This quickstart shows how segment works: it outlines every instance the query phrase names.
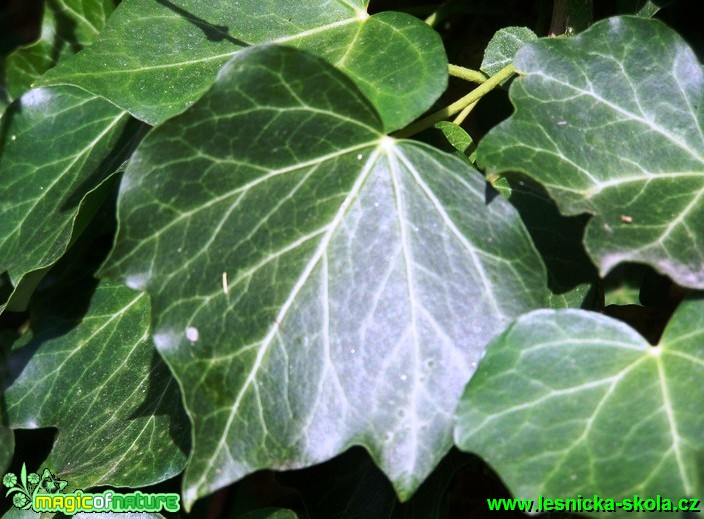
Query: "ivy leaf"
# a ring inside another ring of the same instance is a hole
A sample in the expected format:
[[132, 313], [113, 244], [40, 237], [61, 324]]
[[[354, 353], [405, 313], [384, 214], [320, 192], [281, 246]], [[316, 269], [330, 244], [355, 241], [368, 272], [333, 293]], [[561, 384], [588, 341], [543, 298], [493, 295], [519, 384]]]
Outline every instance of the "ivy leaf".
[[599, 314], [578, 310], [540, 310], [523, 316], [489, 346], [486, 357], [468, 385], [460, 403], [455, 438], [459, 448], [480, 454], [500, 475], [516, 498], [537, 498], [539, 494], [552, 498], [596, 494], [616, 499], [660, 495], [677, 501], [681, 498], [703, 496], [701, 446], [704, 441], [704, 390], [699, 382], [704, 376], [704, 299], [700, 296], [684, 301], [673, 316], [657, 348], [652, 346], [629, 326]]
[[5, 69], [8, 93], [11, 99], [17, 98], [30, 89], [33, 82], [63, 59], [74, 54], [84, 47], [90, 45], [103, 28], [107, 19], [114, 7], [112, 0], [52, 0], [45, 3], [41, 32], [39, 40], [28, 46], [17, 49], [6, 58]]
[[516, 59], [516, 66], [525, 76], [513, 82], [511, 96], [517, 113], [493, 130], [478, 146], [478, 161], [491, 172], [520, 170], [542, 183], [565, 214], [593, 213], [584, 238], [587, 251], [603, 275], [619, 263], [627, 261], [647, 263], [685, 287], [704, 288], [704, 162], [704, 129], [702, 122], [704, 107], [704, 75], [694, 53], [676, 33], [658, 21], [632, 17], [618, 17], [600, 22], [575, 38], [542, 40], [522, 48]]
[[480, 68], [485, 73], [490, 76], [495, 74], [505, 67], [513, 62], [517, 52], [527, 43], [538, 39], [537, 35], [531, 30], [526, 27], [505, 27], [496, 32], [488, 44]]
[[175, 381], [152, 347], [149, 337], [150, 306], [146, 294], [137, 294], [123, 286], [104, 282], [99, 285], [88, 304], [83, 294], [63, 298], [61, 310], [55, 307], [60, 297], [56, 291], [45, 294], [44, 309], [33, 316], [34, 338], [12, 354], [9, 366], [12, 379], [4, 394], [10, 425], [15, 428], [57, 427], [60, 433], [45, 464], [76, 488], [87, 488], [100, 485], [141, 486], [165, 480], [179, 473], [185, 464], [188, 439], [187, 419], [180, 408], [180, 394]]
[[125, 0], [114, 13], [103, 33], [92, 47], [48, 73], [38, 84], [72, 84], [106, 98], [150, 124], [155, 124], [181, 112], [201, 96], [211, 85], [219, 68], [244, 47], [265, 43], [287, 44], [316, 53], [346, 72], [373, 103], [389, 131], [401, 128], [428, 109], [444, 90], [447, 83], [447, 61], [441, 39], [437, 33], [418, 19], [401, 13], [387, 12], [368, 17], [365, 2], [318, 0], [310, 2], [271, 0], [245, 0], [221, 4], [196, 0]]
[[409, 497], [450, 447], [452, 410], [486, 343], [515, 316], [546, 303], [545, 270], [515, 210], [503, 199], [485, 203], [485, 184], [480, 174], [455, 157], [414, 142], [397, 141], [381, 133], [382, 123], [354, 84], [320, 58], [293, 49], [269, 46], [245, 50], [222, 70], [213, 89], [184, 114], [154, 129], [135, 153], [123, 177], [118, 206], [118, 234], [106, 273], [152, 295], [155, 344], [179, 381], [193, 426], [193, 450], [184, 477], [184, 502], [189, 508], [195, 500], [261, 467], [296, 468], [327, 460], [353, 444], [366, 445], [404, 500]]
[[[3, 116], [5, 126], [0, 164], [0, 180], [5, 187], [0, 194], [0, 272], [7, 271], [17, 288], [30, 273], [52, 266], [63, 254], [69, 244], [87, 223], [102, 195], [99, 186], [114, 173], [131, 150], [139, 125], [127, 113], [108, 102], [73, 87], [34, 88], [16, 101]], [[42, 273], [28, 283], [34, 289]], [[78, 216], [83, 210], [86, 214], [82, 220]]]

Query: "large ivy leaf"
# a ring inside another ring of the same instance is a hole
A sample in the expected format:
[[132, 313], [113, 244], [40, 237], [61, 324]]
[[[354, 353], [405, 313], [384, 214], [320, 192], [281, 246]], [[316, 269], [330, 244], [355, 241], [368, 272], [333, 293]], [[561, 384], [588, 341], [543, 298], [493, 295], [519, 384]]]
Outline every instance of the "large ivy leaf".
[[92, 42], [101, 31], [114, 7], [114, 0], [53, 0], [46, 2], [39, 41], [28, 46], [18, 49], [6, 58], [5, 69], [8, 92], [12, 99], [19, 97], [30, 88], [33, 82], [62, 59], [75, 53]]
[[517, 113], [493, 130], [478, 146], [479, 163], [493, 171], [521, 170], [543, 183], [565, 214], [594, 213], [584, 239], [589, 253], [604, 274], [624, 260], [647, 263], [682, 285], [704, 289], [704, 167], [704, 75], [694, 53], [677, 34], [658, 21], [632, 17], [619, 17], [600, 22], [575, 38], [543, 40], [522, 48], [516, 59], [516, 68], [526, 75], [512, 83], [511, 94]]
[[188, 441], [188, 421], [181, 408], [180, 395], [176, 382], [153, 348], [149, 336], [150, 305], [145, 294], [136, 293], [121, 285], [101, 283], [86, 307], [85, 295], [64, 296], [60, 309], [56, 304], [60, 297], [58, 290], [45, 295], [42, 310], [33, 315], [34, 337], [11, 357], [9, 367], [12, 379], [5, 392], [6, 411], [13, 428], [57, 427], [60, 433], [45, 464], [76, 488], [87, 488], [100, 485], [139, 486], [156, 483], [178, 474], [185, 464]]
[[123, 178], [118, 206], [119, 230], [107, 272], [134, 288], [149, 291], [153, 302], [155, 344], [180, 382], [194, 429], [194, 446], [184, 478], [184, 501], [188, 507], [194, 500], [261, 467], [288, 468], [312, 464], [334, 456], [352, 444], [365, 444], [405, 500], [450, 447], [451, 412], [487, 341], [514, 316], [546, 303], [545, 270], [515, 210], [501, 198], [486, 204], [483, 178], [459, 159], [417, 143], [392, 140], [381, 133], [382, 122], [352, 82], [321, 59], [291, 48], [257, 47], [239, 54], [220, 74], [214, 88], [186, 113], [154, 129], [135, 153]]
[[374, 104], [388, 131], [401, 128], [429, 108], [444, 90], [447, 82], [447, 62], [442, 43], [436, 32], [416, 18], [400, 13], [387, 12], [369, 17], [365, 10], [367, 1], [323, 0], [304, 2], [296, 0], [246, 0], [226, 3], [195, 0], [125, 0], [114, 13], [103, 33], [92, 47], [48, 73], [39, 84], [72, 84], [105, 97], [148, 123], [154, 124], [181, 112], [203, 94], [212, 83], [219, 68], [245, 46], [271, 42], [295, 46], [321, 55], [347, 73]]
[[139, 125], [126, 112], [103, 100], [74, 87], [50, 87], [31, 90], [14, 103], [2, 117], [5, 125], [0, 156], [0, 180], [4, 188], [0, 194], [0, 272], [7, 271], [17, 287], [26, 275], [52, 265], [63, 255], [70, 242], [90, 218], [76, 219], [84, 206], [87, 212], [94, 211], [95, 201], [87, 200], [106, 178], [113, 174], [130, 151]]
[[699, 382], [704, 376], [704, 299], [698, 297], [685, 301], [673, 316], [658, 346], [654, 347], [627, 325], [602, 315], [579, 310], [537, 311], [522, 317], [488, 347], [486, 356], [468, 385], [458, 410], [456, 442], [463, 449], [477, 453], [495, 468], [516, 497], [537, 499], [538, 495], [553, 498], [600, 495], [618, 500], [638, 494], [645, 499], [659, 495], [677, 501], [683, 497], [703, 497], [701, 452], [704, 445], [704, 390]]

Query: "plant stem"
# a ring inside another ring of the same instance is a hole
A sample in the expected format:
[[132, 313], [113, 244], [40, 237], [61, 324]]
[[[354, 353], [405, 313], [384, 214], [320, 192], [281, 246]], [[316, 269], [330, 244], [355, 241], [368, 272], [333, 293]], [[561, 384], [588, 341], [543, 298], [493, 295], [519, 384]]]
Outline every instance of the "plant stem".
[[456, 118], [452, 121], [454, 124], [461, 125], [463, 121], [464, 121], [471, 111], [476, 105], [478, 101], [475, 101], [475, 102], [469, 105], [462, 110]]
[[487, 76], [483, 72], [459, 66], [450, 64], [448, 68], [449, 75], [455, 77], [471, 82], [480, 84], [485, 82], [487, 80]]
[[465, 96], [444, 108], [416, 122], [397, 132], [393, 136], [399, 138], [406, 138], [411, 136], [433, 126], [437, 123], [461, 111], [476, 102], [502, 82], [515, 73], [515, 69], [512, 63], [503, 68]]

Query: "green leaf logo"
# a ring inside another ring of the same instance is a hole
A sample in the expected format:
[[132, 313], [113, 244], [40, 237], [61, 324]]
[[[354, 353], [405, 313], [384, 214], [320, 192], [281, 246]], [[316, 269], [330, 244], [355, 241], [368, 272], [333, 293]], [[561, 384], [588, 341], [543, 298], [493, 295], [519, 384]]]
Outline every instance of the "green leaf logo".
[[39, 488], [45, 492], [51, 494], [59, 493], [66, 487], [67, 481], [59, 479], [47, 469], [45, 468], [41, 478]]

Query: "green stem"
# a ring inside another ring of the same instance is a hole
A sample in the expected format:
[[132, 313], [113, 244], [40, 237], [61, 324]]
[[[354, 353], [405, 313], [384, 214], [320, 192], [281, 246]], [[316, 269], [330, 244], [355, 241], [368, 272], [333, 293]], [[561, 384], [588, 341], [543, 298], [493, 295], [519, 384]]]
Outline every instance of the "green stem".
[[449, 75], [455, 77], [471, 82], [480, 84], [485, 82], [487, 80], [487, 76], [483, 72], [459, 66], [450, 64], [448, 68]]
[[419, 120], [394, 134], [393, 136], [399, 138], [406, 138], [411, 136], [433, 126], [438, 122], [442, 121], [463, 110], [467, 107], [481, 98], [515, 73], [515, 69], [512, 63], [503, 68], [465, 96], [444, 108], [424, 118]]
[[469, 105], [462, 110], [456, 118], [452, 121], [454, 124], [461, 125], [474, 107], [475, 107], [478, 101], [475, 101], [475, 102]]

